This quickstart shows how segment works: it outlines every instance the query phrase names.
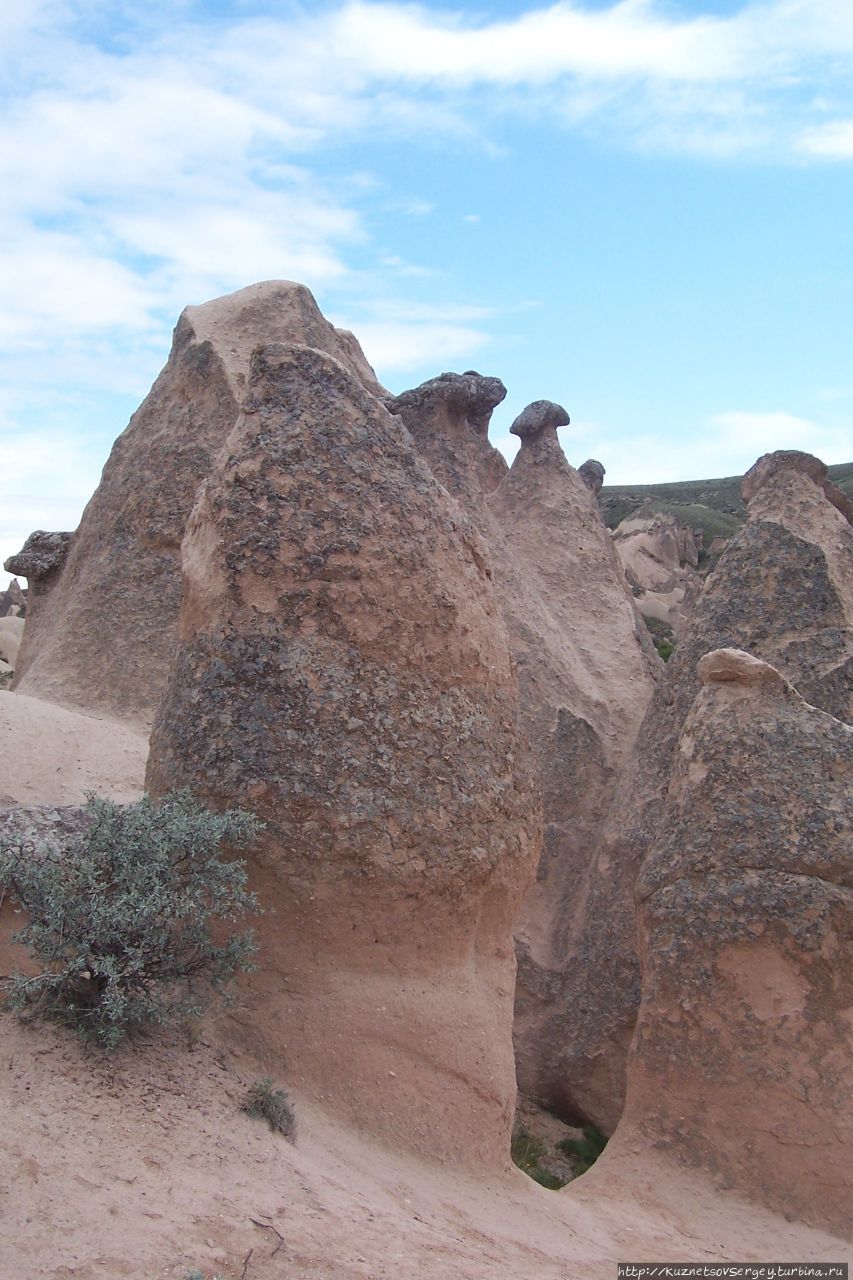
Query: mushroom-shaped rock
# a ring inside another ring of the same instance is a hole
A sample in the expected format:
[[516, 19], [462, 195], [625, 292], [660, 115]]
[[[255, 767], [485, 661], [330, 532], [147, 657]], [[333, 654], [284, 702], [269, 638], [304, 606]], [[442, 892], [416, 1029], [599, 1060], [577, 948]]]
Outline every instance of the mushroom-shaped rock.
[[589, 488], [596, 496], [601, 490], [606, 472], [602, 463], [594, 459], [587, 459], [578, 469], [578, 473]]
[[321, 314], [308, 288], [292, 282], [271, 280], [184, 310], [177, 324], [167, 364], [110, 454], [99, 485], [75, 534], [66, 567], [48, 596], [30, 615], [15, 682], [19, 691], [149, 724], [163, 688], [174, 649], [181, 590], [180, 545], [197, 490], [234, 425], [246, 387], [252, 350], [264, 342], [292, 340], [327, 352], [347, 366], [368, 391], [383, 394], [353, 335], [335, 329]]
[[745, 652], [728, 649], [711, 653], [700, 662], [701, 688], [683, 725], [659, 825], [637, 885], [642, 973], [642, 1004], [629, 1060], [627, 1109], [613, 1145], [612, 1159], [640, 1144], [707, 1170], [722, 1184], [801, 1221], [849, 1235], [853, 1194], [853, 1052], [849, 1017], [853, 1002], [853, 837], [849, 799], [853, 778], [853, 728], [806, 703], [774, 667]]
[[561, 1054], [567, 1031], [577, 1017], [572, 998], [563, 988], [568, 932], [577, 913], [577, 887], [584, 875], [609, 803], [615, 776], [630, 748], [653, 687], [654, 671], [661, 665], [633, 605], [611, 540], [594, 497], [564, 457], [554, 429], [567, 419], [560, 405], [538, 405], [527, 416], [543, 427], [541, 439], [552, 438], [553, 450], [529, 439], [517, 453], [511, 469], [466, 415], [482, 392], [492, 404], [503, 386], [472, 372], [435, 379], [389, 403], [400, 414], [418, 450], [441, 485], [457, 498], [489, 544], [491, 572], [518, 672], [522, 724], [530, 743], [543, 797], [545, 840], [536, 883], [520, 913], [516, 934], [519, 974], [515, 1024], [519, 1085], [550, 1104], [564, 1096]]
[[559, 427], [569, 424], [570, 418], [563, 406], [547, 400], [539, 400], [528, 405], [516, 418], [510, 428], [510, 433], [520, 437], [523, 450], [534, 448], [543, 456], [563, 456], [557, 439], [556, 432]]
[[7, 558], [4, 564], [5, 571], [29, 578], [31, 588], [56, 575], [66, 561], [72, 537], [71, 532], [50, 532], [38, 530], [29, 535], [21, 551]]
[[511, 1039], [513, 975], [512, 924], [539, 850], [539, 804], [517, 733], [517, 691], [510, 652], [492, 584], [488, 550], [473, 526], [417, 455], [407, 432], [340, 362], [314, 349], [279, 343], [256, 352], [245, 408], [193, 510], [183, 548], [184, 591], [177, 651], [151, 740], [147, 784], [155, 795], [184, 784], [216, 806], [239, 804], [254, 809], [267, 825], [252, 870], [266, 913], [259, 922], [262, 964], [245, 991], [248, 1008], [232, 1032], [269, 1062], [286, 1058], [289, 1081], [378, 1136], [447, 1159], [502, 1167], [507, 1159], [515, 1086]]
[[500, 379], [469, 371], [463, 374], [445, 373], [385, 402], [391, 413], [401, 417], [419, 451], [427, 460], [435, 476], [477, 521], [482, 528], [485, 518], [482, 502], [485, 494], [495, 489], [508, 470], [504, 457], [488, 442], [488, 429], [493, 410], [506, 397], [506, 389]]
[[402, 414], [413, 409], [423, 410], [440, 404], [446, 406], [448, 413], [463, 420], [477, 434], [486, 436], [493, 409], [505, 399], [507, 393], [504, 384], [496, 377], [484, 376], [475, 371], [468, 371], [462, 374], [446, 372], [390, 400], [387, 405], [393, 414]]

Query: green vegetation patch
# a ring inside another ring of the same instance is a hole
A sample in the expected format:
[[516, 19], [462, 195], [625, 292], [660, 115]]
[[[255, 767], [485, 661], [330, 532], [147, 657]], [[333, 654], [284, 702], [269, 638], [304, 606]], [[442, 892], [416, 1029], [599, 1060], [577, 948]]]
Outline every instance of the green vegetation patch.
[[0, 883], [27, 913], [28, 921], [12, 940], [23, 943], [38, 966], [35, 975], [13, 974], [6, 984], [8, 1001], [21, 1012], [62, 1022], [85, 1038], [111, 1050], [129, 1033], [153, 1024], [165, 1024], [200, 1015], [212, 992], [224, 999], [237, 972], [251, 970], [256, 949], [252, 931], [225, 932], [221, 942], [212, 941], [211, 923], [228, 924], [259, 909], [255, 896], [247, 891], [244, 862], [223, 860], [221, 847], [243, 848], [256, 838], [261, 826], [252, 814], [238, 810], [213, 813], [200, 806], [188, 791], [175, 792], [158, 802], [147, 799], [125, 806], [90, 795], [80, 831], [59, 841], [37, 843], [16, 831], [0, 836]]

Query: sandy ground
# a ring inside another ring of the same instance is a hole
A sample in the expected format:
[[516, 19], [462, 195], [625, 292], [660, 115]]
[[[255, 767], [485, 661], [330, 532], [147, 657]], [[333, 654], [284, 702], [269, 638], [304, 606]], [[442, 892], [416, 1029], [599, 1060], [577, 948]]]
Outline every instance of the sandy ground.
[[[543, 1190], [509, 1164], [502, 1175], [477, 1177], [385, 1149], [294, 1095], [298, 1126], [296, 1147], [240, 1111], [249, 1084], [266, 1075], [288, 1088], [286, 1063], [253, 1058], [251, 1046], [227, 1049], [213, 1021], [189, 1034], [156, 1034], [109, 1057], [83, 1048], [69, 1033], [48, 1026], [26, 1025], [3, 1013], [0, 1029], [0, 1280], [185, 1278], [193, 1270], [224, 1280], [595, 1280], [614, 1280], [616, 1261], [848, 1261], [851, 1247], [715, 1190], [693, 1172], [616, 1141], [592, 1171], [561, 1192]], [[1, 802], [75, 804], [90, 787], [128, 801], [141, 792], [146, 746], [143, 736], [114, 722], [3, 691], [0, 695]], [[0, 951], [0, 968], [10, 964], [9, 951]]]
[[75, 711], [23, 694], [2, 690], [0, 694], [0, 808], [13, 804], [73, 805], [83, 802], [87, 789], [125, 803], [139, 798], [142, 793], [148, 746], [145, 733], [99, 715]]
[[207, 1031], [195, 1044], [162, 1036], [107, 1057], [84, 1050], [66, 1033], [50, 1028], [21, 1026], [7, 1014], [0, 1024], [0, 1105], [4, 1119], [0, 1145], [1, 1275], [9, 1280], [72, 1277], [88, 1280], [183, 1278], [192, 1269], [228, 1280], [410, 1280], [571, 1280], [575, 1277], [613, 1280], [616, 1261], [849, 1260], [851, 1247], [709, 1188], [697, 1176], [645, 1153], [640, 1171], [629, 1160], [600, 1165], [561, 1193], [546, 1191], [512, 1168], [501, 1178], [477, 1179], [390, 1152], [332, 1123], [295, 1097], [298, 1131], [296, 1147], [239, 1110], [248, 1086], [266, 1066], [224, 1051]]

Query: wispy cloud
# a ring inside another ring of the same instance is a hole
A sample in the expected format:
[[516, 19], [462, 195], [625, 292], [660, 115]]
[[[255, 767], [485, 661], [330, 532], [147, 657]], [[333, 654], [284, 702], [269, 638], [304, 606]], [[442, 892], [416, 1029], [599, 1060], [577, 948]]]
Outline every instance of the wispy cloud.
[[[363, 211], [371, 189], [375, 208], [425, 220], [438, 211], [419, 191], [415, 170], [400, 193], [363, 171], [346, 175], [339, 161], [351, 138], [430, 146], [447, 141], [494, 156], [506, 145], [501, 128], [507, 117], [605, 138], [624, 148], [721, 156], [753, 153], [800, 165], [853, 160], [853, 6], [838, 0], [762, 0], [725, 15], [682, 15], [662, 0], [622, 0], [593, 7], [567, 0], [495, 19], [471, 9], [353, 0], [319, 6], [282, 6], [282, 16], [247, 17], [250, 6], [221, 4], [217, 21], [203, 21], [204, 6], [149, 0], [20, 0], [0, 6], [0, 372], [10, 393], [5, 411], [9, 429], [31, 430], [20, 405], [38, 405], [49, 361], [51, 383], [68, 405], [68, 422], [83, 422], [73, 395], [97, 384], [140, 392], [156, 369], [177, 309], [259, 278], [294, 277], [333, 295], [343, 318], [354, 324], [379, 372], [426, 372], [448, 361], [469, 361], [491, 341], [492, 312], [441, 304], [442, 271], [403, 256]], [[62, 503], [70, 490], [54, 467], [37, 488]], [[712, 429], [732, 441], [746, 425], [722, 414]], [[407, 299], [430, 284], [433, 311], [407, 309]], [[68, 457], [39, 445], [31, 458]]]
[[756, 412], [734, 410], [711, 415], [699, 430], [684, 433], [676, 443], [650, 434], [626, 436], [592, 423], [574, 423], [572, 435], [578, 437], [579, 453], [586, 449], [606, 466], [608, 484], [646, 484], [744, 473], [762, 454], [779, 449], [794, 448], [813, 453], [828, 464], [849, 461], [850, 437], [848, 430], [779, 410]]

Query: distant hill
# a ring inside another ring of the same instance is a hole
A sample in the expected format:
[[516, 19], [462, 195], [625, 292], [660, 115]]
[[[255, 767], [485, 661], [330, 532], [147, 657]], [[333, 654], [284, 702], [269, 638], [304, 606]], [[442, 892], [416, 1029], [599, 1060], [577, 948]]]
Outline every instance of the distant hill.
[[[673, 515], [682, 523], [704, 533], [706, 547], [714, 537], [729, 537], [745, 520], [746, 510], [740, 496], [741, 476], [648, 485], [603, 486], [599, 498], [606, 524], [613, 529], [627, 516], [645, 503], [654, 511]], [[853, 462], [828, 467], [829, 478], [853, 499]]]

